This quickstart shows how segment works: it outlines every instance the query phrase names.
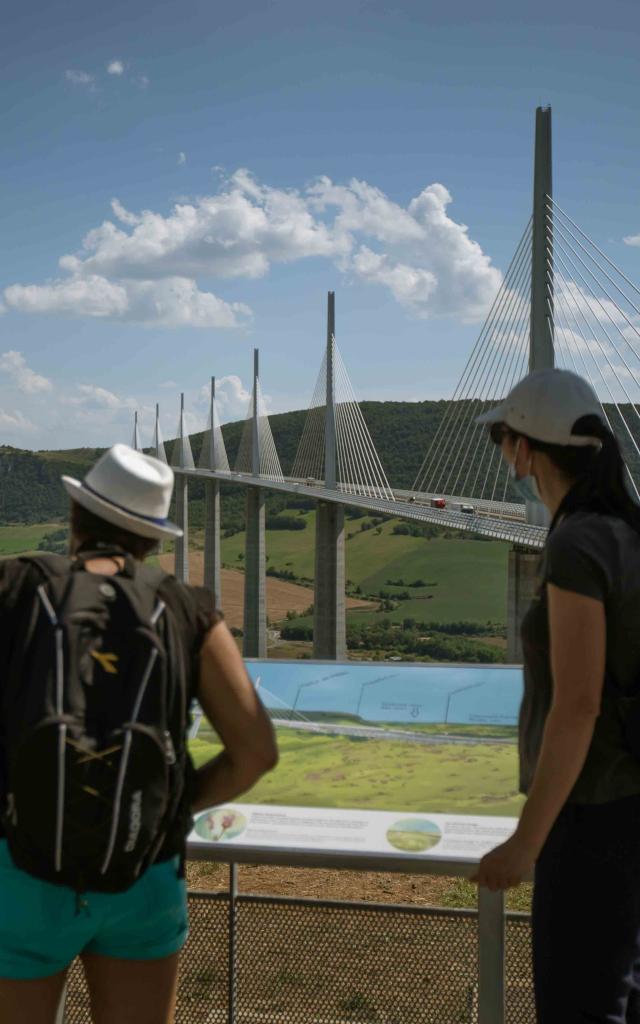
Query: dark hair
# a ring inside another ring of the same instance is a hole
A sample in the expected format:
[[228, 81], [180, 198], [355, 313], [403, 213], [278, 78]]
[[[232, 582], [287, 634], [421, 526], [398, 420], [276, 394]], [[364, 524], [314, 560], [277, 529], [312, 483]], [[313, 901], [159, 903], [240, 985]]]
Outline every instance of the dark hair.
[[140, 536], [115, 525], [96, 515], [80, 505], [76, 502], [71, 502], [70, 524], [72, 532], [80, 543], [80, 548], [86, 550], [105, 545], [121, 549], [141, 561], [146, 557], [157, 547], [158, 541], [154, 539]]
[[573, 481], [573, 485], [556, 513], [555, 521], [562, 515], [568, 515], [580, 508], [587, 508], [623, 519], [633, 528], [640, 533], [640, 507], [630, 494], [628, 472], [616, 437], [597, 415], [588, 415], [577, 420], [572, 429], [572, 435], [594, 437], [601, 441], [601, 448], [591, 445], [578, 447], [550, 444], [518, 433], [504, 424], [500, 424], [502, 431], [515, 437], [525, 436], [532, 450], [543, 452], [565, 477]]

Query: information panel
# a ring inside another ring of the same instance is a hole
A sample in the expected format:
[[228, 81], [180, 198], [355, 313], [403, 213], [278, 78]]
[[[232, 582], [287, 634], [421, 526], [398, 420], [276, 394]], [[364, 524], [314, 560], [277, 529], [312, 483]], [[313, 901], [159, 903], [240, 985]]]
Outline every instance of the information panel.
[[311, 854], [320, 852], [333, 854], [337, 859], [346, 854], [383, 857], [390, 861], [419, 859], [474, 864], [488, 851], [508, 838], [513, 832], [517, 822], [516, 818], [402, 812], [258, 805], [231, 803], [199, 814], [189, 840], [191, 851], [223, 846], [229, 849], [224, 859], [232, 860], [232, 850], [252, 849], [258, 858], [261, 851], [276, 850]]

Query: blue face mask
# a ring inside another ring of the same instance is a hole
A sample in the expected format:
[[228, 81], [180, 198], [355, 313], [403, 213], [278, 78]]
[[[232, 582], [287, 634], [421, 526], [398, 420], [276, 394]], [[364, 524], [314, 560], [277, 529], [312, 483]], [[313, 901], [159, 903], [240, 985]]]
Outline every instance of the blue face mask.
[[516, 466], [520, 443], [520, 438], [516, 445], [514, 463], [510, 465], [509, 472], [511, 481], [515, 489], [524, 502], [540, 502], [541, 500], [539, 489], [535, 477], [530, 473], [520, 478], [516, 476]]

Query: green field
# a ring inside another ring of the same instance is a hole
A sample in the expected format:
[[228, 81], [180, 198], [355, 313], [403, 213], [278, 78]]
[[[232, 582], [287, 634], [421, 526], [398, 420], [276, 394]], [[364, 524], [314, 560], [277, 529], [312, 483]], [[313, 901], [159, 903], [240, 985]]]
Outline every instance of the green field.
[[387, 840], [397, 849], [409, 852], [423, 852], [432, 848], [440, 842], [441, 834], [431, 834], [399, 828], [387, 830]]
[[37, 550], [40, 540], [48, 534], [61, 528], [61, 523], [51, 523], [47, 524], [0, 526], [0, 557], [8, 557]]
[[[276, 770], [265, 777], [242, 798], [243, 802], [303, 806], [371, 809], [459, 814], [518, 815], [523, 799], [517, 792], [517, 756], [515, 744], [440, 744], [428, 745], [352, 737], [315, 735], [288, 729], [278, 729], [280, 761]], [[201, 730], [201, 736], [190, 743], [196, 765], [201, 764], [219, 750], [212, 733]]]
[[[411, 597], [398, 603], [398, 608], [382, 614], [393, 622], [401, 622], [405, 617], [428, 622], [468, 621], [504, 623], [506, 615], [506, 591], [508, 546], [503, 543], [441, 537], [430, 539], [393, 534], [394, 521], [386, 522], [376, 529], [361, 531], [359, 527], [369, 519], [347, 520], [345, 524], [346, 535], [346, 577], [366, 595], [373, 595], [384, 589], [391, 595], [408, 589]], [[299, 531], [268, 530], [266, 534], [268, 566], [293, 572], [297, 578], [313, 579], [314, 570], [315, 511], [303, 513], [307, 528]], [[36, 550], [42, 537], [61, 527], [59, 523], [0, 527], [0, 557]], [[242, 532], [222, 540], [222, 555], [225, 565], [242, 567], [246, 534]], [[351, 623], [379, 623], [381, 615], [375, 610], [352, 610], [348, 612]], [[193, 531], [192, 542], [194, 547], [201, 546], [203, 531]], [[404, 580], [404, 586], [390, 586], [387, 580]], [[410, 583], [423, 580], [427, 586], [412, 588]], [[310, 590], [310, 605], [314, 597]]]
[[[353, 534], [346, 542], [346, 577], [361, 588], [364, 594], [376, 593], [381, 589], [398, 592], [414, 581], [423, 580], [428, 586], [411, 589], [411, 599], [401, 602], [399, 608], [383, 614], [392, 621], [402, 621], [406, 616], [421, 621], [450, 622], [460, 620], [504, 623], [506, 619], [506, 598], [508, 545], [503, 543], [438, 537], [430, 539], [392, 534], [394, 521], [384, 522], [378, 535], [375, 530], [360, 531], [361, 520], [346, 520], [345, 531]], [[267, 564], [279, 570], [289, 569], [299, 577], [313, 578], [314, 568], [315, 513], [309, 512], [305, 514], [307, 529], [300, 531], [266, 531]], [[244, 552], [245, 532], [221, 540], [224, 564], [241, 567]], [[375, 622], [380, 616], [374, 611], [350, 610], [349, 617], [352, 622]], [[388, 587], [388, 579], [404, 579], [404, 587]]]

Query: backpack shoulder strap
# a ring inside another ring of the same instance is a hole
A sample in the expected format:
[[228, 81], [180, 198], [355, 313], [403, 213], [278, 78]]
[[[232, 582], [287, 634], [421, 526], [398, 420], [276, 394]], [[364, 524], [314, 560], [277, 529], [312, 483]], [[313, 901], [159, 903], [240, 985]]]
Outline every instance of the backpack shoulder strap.
[[19, 560], [23, 563], [33, 565], [37, 568], [47, 581], [68, 575], [71, 570], [71, 559], [66, 556], [50, 553], [43, 554], [22, 556]]
[[143, 563], [136, 566], [136, 577], [157, 591], [160, 587], [169, 577], [167, 573], [158, 566], [153, 566]]

